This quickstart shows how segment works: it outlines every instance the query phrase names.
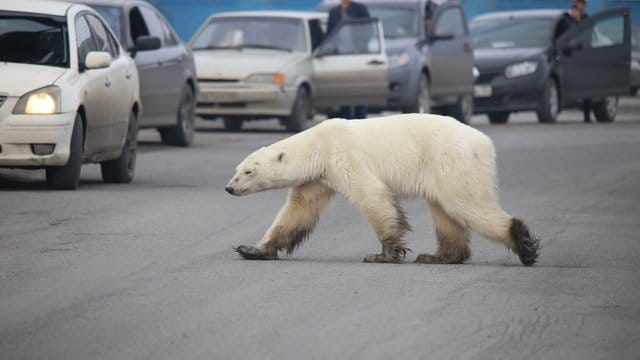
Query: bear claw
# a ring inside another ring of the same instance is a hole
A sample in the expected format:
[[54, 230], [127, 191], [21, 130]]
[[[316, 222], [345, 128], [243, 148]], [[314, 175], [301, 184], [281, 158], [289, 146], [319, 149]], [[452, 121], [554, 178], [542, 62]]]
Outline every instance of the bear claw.
[[250, 260], [273, 260], [278, 259], [277, 255], [270, 255], [266, 253], [261, 251], [257, 248], [253, 246], [245, 245], [241, 245], [233, 248], [243, 259]]

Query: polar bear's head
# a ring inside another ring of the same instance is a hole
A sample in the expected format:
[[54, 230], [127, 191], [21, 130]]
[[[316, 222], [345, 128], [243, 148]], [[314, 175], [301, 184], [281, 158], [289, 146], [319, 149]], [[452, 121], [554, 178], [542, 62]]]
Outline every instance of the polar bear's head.
[[286, 150], [272, 147], [262, 147], [243, 160], [236, 168], [236, 173], [226, 185], [225, 190], [229, 193], [236, 196], [240, 196], [267, 190], [292, 186], [298, 182], [295, 175], [296, 171], [291, 166], [291, 159]]

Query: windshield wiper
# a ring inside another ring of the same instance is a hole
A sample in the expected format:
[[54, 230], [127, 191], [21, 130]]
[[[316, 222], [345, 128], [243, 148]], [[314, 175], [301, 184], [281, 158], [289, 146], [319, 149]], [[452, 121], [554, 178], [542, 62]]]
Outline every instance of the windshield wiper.
[[274, 45], [258, 44], [247, 43], [249, 44], [241, 44], [236, 47], [241, 49], [248, 48], [267, 49], [276, 50], [290, 52], [294, 51], [293, 50], [289, 48], [276, 46]]
[[208, 50], [227, 49], [239, 49], [239, 47], [237, 46], [223, 46], [209, 45], [211, 46], [207, 46], [192, 48], [192, 50]]

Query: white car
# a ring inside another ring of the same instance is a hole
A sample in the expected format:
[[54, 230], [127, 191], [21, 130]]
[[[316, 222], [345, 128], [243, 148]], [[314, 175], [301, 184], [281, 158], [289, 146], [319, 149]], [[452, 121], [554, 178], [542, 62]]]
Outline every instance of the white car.
[[81, 163], [100, 163], [104, 182], [127, 183], [133, 180], [136, 156], [137, 119], [141, 114], [138, 74], [135, 63], [122, 48], [101, 17], [87, 6], [54, 1], [23, 0], [19, 1], [0, 1], [0, 123], [0, 168], [46, 168], [46, 184], [53, 189], [74, 189], [78, 187]]
[[378, 106], [385, 105], [388, 92], [387, 72], [388, 62], [385, 51], [381, 25], [376, 19], [359, 19], [341, 23], [331, 34], [325, 34], [324, 23], [328, 15], [316, 12], [274, 11], [248, 11], [216, 14], [205, 21], [190, 41], [195, 58], [200, 91], [195, 113], [202, 118], [214, 120], [221, 117], [227, 130], [239, 130], [245, 120], [254, 120], [278, 117], [289, 131], [297, 132], [305, 129], [314, 110], [324, 113], [342, 105], [363, 105]]

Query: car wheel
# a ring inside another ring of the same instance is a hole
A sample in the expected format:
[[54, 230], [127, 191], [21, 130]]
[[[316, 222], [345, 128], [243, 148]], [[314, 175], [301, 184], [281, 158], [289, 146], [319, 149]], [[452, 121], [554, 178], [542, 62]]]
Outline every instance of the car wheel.
[[402, 109], [403, 113], [431, 113], [432, 110], [430, 106], [431, 102], [429, 84], [429, 79], [426, 74], [422, 73], [419, 80], [417, 96], [416, 97], [411, 105]]
[[593, 111], [597, 122], [613, 122], [617, 114], [618, 104], [618, 97], [606, 97], [600, 101], [594, 102], [593, 105]]
[[178, 108], [177, 117], [177, 124], [174, 126], [166, 128], [160, 128], [159, 130], [162, 142], [169, 145], [185, 147], [191, 144], [194, 136], [195, 128], [195, 99], [193, 91], [189, 85], [186, 85], [182, 93], [181, 100]]
[[128, 127], [125, 142], [119, 157], [113, 160], [104, 161], [100, 163], [103, 181], [109, 183], [130, 183], [133, 179], [135, 171], [137, 148], [137, 139], [138, 131], [136, 115], [132, 112], [129, 118]]
[[471, 121], [471, 119], [473, 112], [473, 97], [470, 95], [464, 95], [459, 97], [458, 101], [446, 111], [447, 115], [448, 115], [456, 119], [462, 123], [467, 124]]
[[560, 111], [560, 98], [557, 84], [555, 80], [550, 78], [546, 82], [544, 86], [542, 100], [537, 111], [537, 115], [539, 122], [544, 123], [552, 123], [556, 122]]
[[297, 91], [296, 97], [292, 108], [291, 115], [286, 122], [286, 129], [290, 132], [298, 132], [302, 131], [308, 127], [311, 104], [311, 99], [308, 91], [306, 87], [300, 86]]
[[491, 112], [487, 114], [489, 119], [490, 124], [506, 124], [508, 121], [510, 114], [509, 112]]
[[49, 167], [46, 170], [46, 181], [48, 188], [59, 190], [72, 190], [78, 187], [81, 169], [84, 147], [84, 134], [82, 116], [78, 113], [75, 118], [70, 145], [70, 155], [67, 164], [63, 166]]
[[240, 131], [242, 128], [244, 120], [240, 118], [236, 117], [224, 117], [223, 120], [225, 130], [230, 131]]

